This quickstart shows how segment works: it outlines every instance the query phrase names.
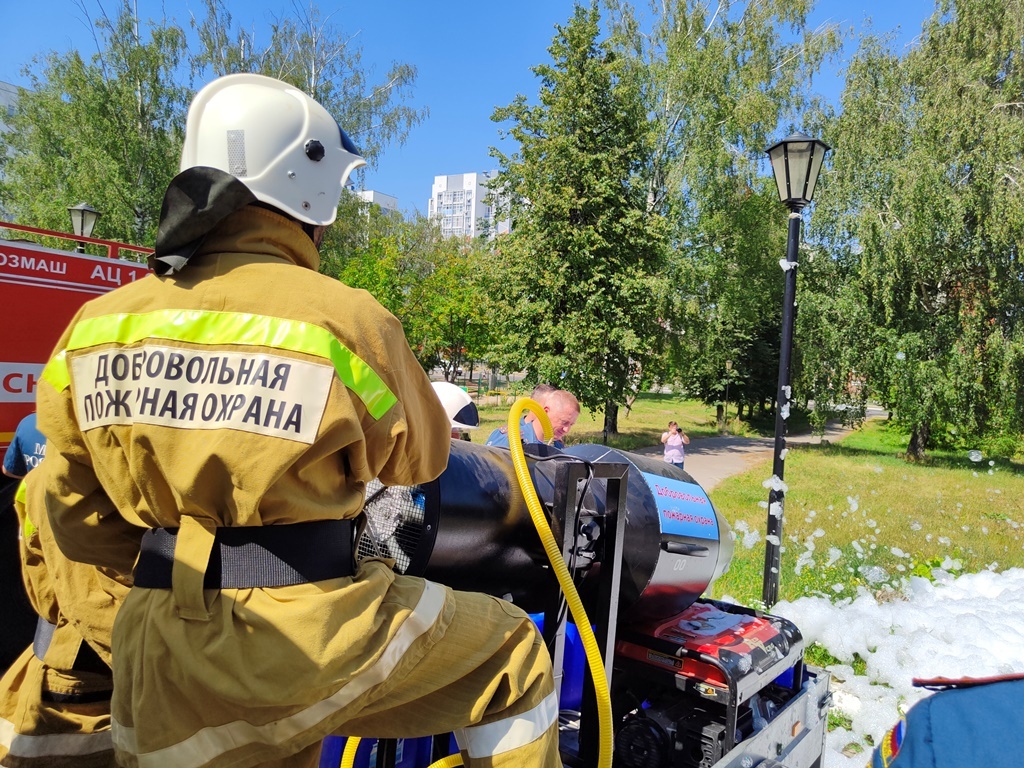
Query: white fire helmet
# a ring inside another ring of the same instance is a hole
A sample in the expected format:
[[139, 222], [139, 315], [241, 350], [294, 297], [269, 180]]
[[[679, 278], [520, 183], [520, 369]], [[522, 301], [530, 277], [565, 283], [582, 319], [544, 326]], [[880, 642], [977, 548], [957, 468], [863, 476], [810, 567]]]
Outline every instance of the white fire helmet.
[[474, 429], [478, 427], [480, 422], [477, 408], [471, 397], [464, 389], [448, 382], [432, 382], [433, 387], [441, 402], [450, 420], [453, 429]]
[[248, 73], [223, 76], [196, 93], [189, 109], [180, 171], [199, 166], [212, 167], [233, 175], [248, 187], [258, 200], [308, 224], [325, 226], [334, 222], [343, 186], [352, 171], [366, 164], [356, 148], [325, 108], [296, 87], [269, 77]]

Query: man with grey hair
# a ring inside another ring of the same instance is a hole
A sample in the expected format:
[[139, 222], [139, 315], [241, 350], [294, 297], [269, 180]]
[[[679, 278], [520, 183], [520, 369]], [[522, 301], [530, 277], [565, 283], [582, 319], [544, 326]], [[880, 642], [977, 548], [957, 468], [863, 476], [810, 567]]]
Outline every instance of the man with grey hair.
[[[547, 414], [552, 425], [553, 437], [551, 444], [557, 448], [563, 448], [565, 437], [576, 423], [580, 413], [580, 406], [576, 397], [566, 390], [557, 389], [548, 384], [540, 384], [534, 390], [532, 399], [539, 403]], [[543, 430], [539, 420], [530, 411], [520, 421], [520, 434], [524, 443], [537, 443], [544, 442]], [[485, 444], [496, 447], [509, 447], [508, 426], [503, 426], [494, 430]]]

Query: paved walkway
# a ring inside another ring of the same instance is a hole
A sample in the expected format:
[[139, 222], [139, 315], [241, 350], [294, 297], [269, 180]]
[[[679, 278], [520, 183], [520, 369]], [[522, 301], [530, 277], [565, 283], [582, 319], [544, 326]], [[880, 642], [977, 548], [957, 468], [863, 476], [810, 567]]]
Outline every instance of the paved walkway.
[[[693, 438], [686, 448], [685, 469], [705, 491], [710, 491], [727, 478], [743, 473], [760, 465], [767, 464], [765, 478], [771, 474], [770, 467], [774, 454], [774, 438], [744, 437], [730, 435], [704, 438]], [[838, 423], [830, 423], [822, 436], [808, 434], [790, 435], [787, 439], [788, 444], [820, 444], [822, 439], [835, 442], [851, 431]], [[659, 456], [663, 454], [663, 447], [659, 445], [639, 449], [635, 452], [645, 455]], [[867, 418], [878, 418], [884, 416], [885, 411], [869, 406]]]

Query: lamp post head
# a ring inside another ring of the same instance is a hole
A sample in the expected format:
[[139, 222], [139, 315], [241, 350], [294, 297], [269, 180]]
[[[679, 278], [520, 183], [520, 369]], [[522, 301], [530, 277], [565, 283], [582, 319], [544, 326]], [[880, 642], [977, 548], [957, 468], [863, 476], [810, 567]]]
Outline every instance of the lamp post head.
[[82, 202], [74, 206], [68, 206], [67, 209], [71, 218], [73, 233], [78, 236], [85, 237], [91, 237], [95, 224], [101, 213], [86, 203]]
[[798, 212], [811, 201], [824, 156], [832, 148], [822, 141], [797, 132], [770, 147], [766, 151], [770, 159], [780, 198], [792, 211]]

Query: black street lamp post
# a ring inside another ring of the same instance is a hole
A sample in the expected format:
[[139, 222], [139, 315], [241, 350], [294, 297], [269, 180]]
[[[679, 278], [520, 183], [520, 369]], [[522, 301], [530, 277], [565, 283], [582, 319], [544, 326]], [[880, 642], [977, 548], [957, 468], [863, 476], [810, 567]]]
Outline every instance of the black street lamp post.
[[786, 422], [790, 411], [791, 391], [790, 376], [795, 308], [796, 274], [802, 208], [810, 203], [825, 154], [831, 149], [826, 143], [800, 133], [795, 133], [766, 150], [770, 158], [781, 201], [790, 208], [786, 259], [780, 262], [785, 275], [774, 444], [773, 476], [770, 485], [762, 600], [768, 609], [778, 601], [785, 490], [784, 477], [784, 462], [786, 447]]
[[[91, 237], [97, 219], [101, 216], [100, 212], [95, 209], [86, 203], [82, 202], [75, 206], [68, 206], [68, 210], [72, 223], [72, 230], [75, 235], [81, 237]], [[85, 246], [84, 242], [79, 241], [76, 246], [76, 251], [80, 253], [85, 253]]]

